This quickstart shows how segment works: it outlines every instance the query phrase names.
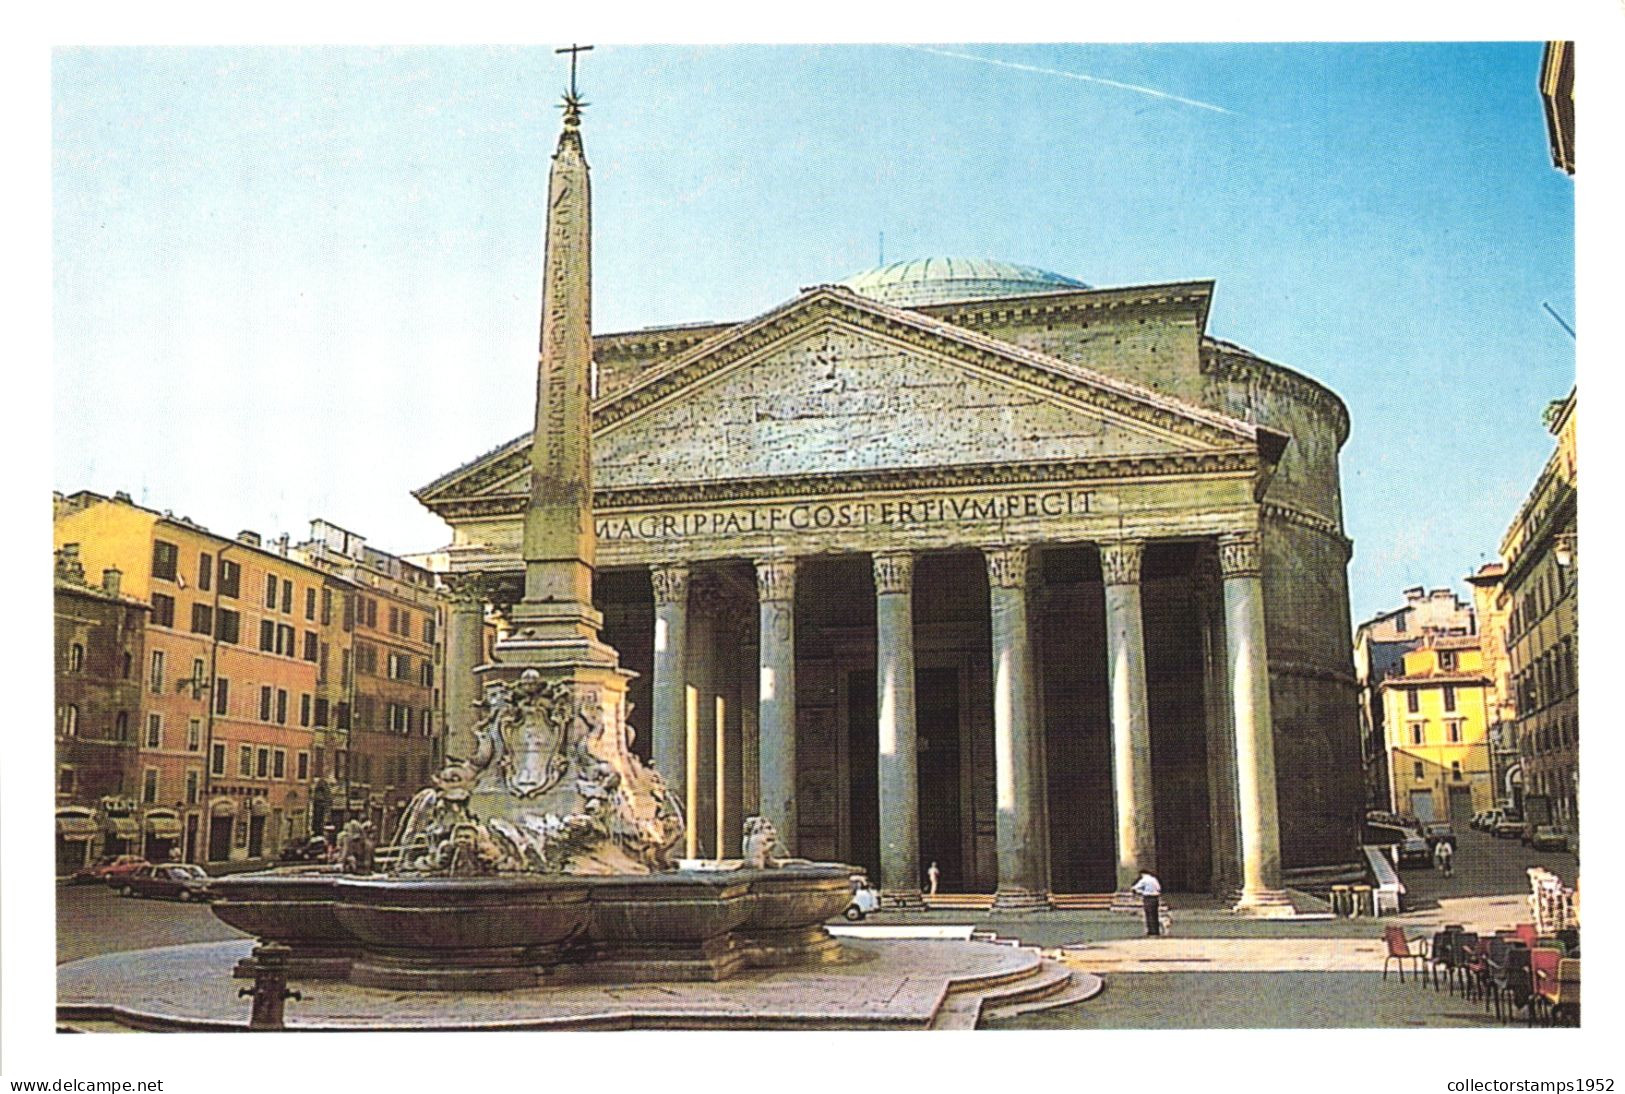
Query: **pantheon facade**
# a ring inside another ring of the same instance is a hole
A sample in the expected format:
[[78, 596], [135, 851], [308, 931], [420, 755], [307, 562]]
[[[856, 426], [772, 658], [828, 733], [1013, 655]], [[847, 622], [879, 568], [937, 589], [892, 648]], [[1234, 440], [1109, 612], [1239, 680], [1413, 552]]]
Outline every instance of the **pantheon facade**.
[[[791, 854], [863, 865], [897, 904], [913, 902], [932, 862], [944, 891], [996, 893], [996, 907], [1027, 908], [1060, 894], [1121, 892], [1141, 865], [1156, 870], [1166, 890], [1239, 895], [1242, 905], [1279, 903], [1282, 888], [1344, 874], [1353, 866], [1362, 800], [1338, 458], [1350, 426], [1344, 403], [1321, 383], [1206, 333], [1212, 281], [1102, 289], [1011, 263], [934, 259], [899, 263], [805, 291], [756, 319], [595, 336], [591, 466], [597, 542], [594, 600], [632, 681], [636, 746], [684, 797], [693, 857], [737, 856], [744, 817], [767, 815]], [[415, 495], [452, 526], [451, 577], [459, 596], [448, 638], [449, 754], [467, 754], [485, 609], [514, 603], [522, 592], [521, 544], [531, 465], [527, 433], [444, 475]]]

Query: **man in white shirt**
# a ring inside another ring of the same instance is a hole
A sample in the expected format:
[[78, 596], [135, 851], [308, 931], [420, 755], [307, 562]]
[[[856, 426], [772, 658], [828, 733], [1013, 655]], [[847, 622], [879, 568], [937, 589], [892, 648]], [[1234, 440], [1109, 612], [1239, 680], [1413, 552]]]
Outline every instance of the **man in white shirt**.
[[1160, 882], [1150, 871], [1141, 869], [1137, 880], [1131, 888], [1132, 892], [1142, 896], [1147, 936], [1160, 936], [1160, 911], [1159, 907], [1161, 890]]

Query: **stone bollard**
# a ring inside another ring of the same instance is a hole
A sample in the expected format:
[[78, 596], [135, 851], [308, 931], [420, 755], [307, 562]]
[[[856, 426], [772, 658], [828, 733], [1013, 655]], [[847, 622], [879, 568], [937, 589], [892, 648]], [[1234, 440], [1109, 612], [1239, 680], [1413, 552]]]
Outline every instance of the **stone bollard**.
[[239, 996], [252, 996], [253, 1005], [249, 1027], [251, 1031], [279, 1031], [284, 1029], [284, 1009], [287, 998], [302, 1000], [301, 992], [287, 989], [287, 963], [292, 951], [288, 946], [278, 943], [266, 943], [254, 948], [252, 961], [254, 985], [239, 990]]

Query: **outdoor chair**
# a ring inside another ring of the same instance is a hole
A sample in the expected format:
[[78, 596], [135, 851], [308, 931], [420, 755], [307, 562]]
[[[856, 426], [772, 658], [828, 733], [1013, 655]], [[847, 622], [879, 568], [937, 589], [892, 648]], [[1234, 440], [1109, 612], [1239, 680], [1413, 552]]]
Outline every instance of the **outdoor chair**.
[[1516, 939], [1507, 942], [1501, 962], [1492, 979], [1494, 1009], [1498, 1020], [1510, 1020], [1514, 1011], [1526, 1005], [1530, 992], [1530, 948]]
[[1509, 941], [1505, 932], [1498, 931], [1490, 938], [1486, 947], [1484, 959], [1477, 971], [1477, 986], [1482, 993], [1482, 997], [1486, 1010], [1490, 1009], [1498, 994], [1498, 988], [1503, 974]]
[[1446, 927], [1434, 934], [1430, 944], [1427, 965], [1431, 983], [1436, 992], [1439, 985], [1439, 972], [1442, 967], [1448, 967], [1459, 930]]
[[1458, 932], [1451, 954], [1448, 979], [1449, 991], [1454, 994], [1456, 982], [1460, 979], [1464, 996], [1470, 996], [1473, 979], [1476, 974], [1475, 966], [1479, 958], [1480, 940], [1476, 932]]
[[1423, 974], [1423, 963], [1427, 960], [1426, 943], [1425, 937], [1407, 938], [1402, 927], [1395, 925], [1385, 927], [1383, 933], [1386, 946], [1386, 951], [1382, 976], [1386, 979], [1389, 963], [1397, 961], [1399, 965], [1399, 979], [1402, 984], [1405, 979], [1405, 961], [1414, 961], [1416, 977], [1420, 980]]
[[1580, 933], [1577, 927], [1565, 927], [1556, 932], [1558, 939], [1563, 942], [1565, 954], [1572, 957], [1577, 955], [1580, 944]]
[[1559, 964], [1556, 990], [1547, 999], [1550, 1019], [1554, 1024], [1565, 1018], [1578, 1026], [1580, 1011], [1580, 960], [1573, 958], [1563, 958]]
[[1530, 967], [1532, 987], [1529, 1010], [1529, 1024], [1534, 1025], [1543, 1004], [1550, 1006], [1552, 1000], [1558, 993], [1558, 979], [1559, 967], [1562, 960], [1562, 951], [1555, 947], [1540, 946], [1533, 949], [1530, 954]]
[[1513, 932], [1514, 936], [1528, 946], [1535, 946], [1538, 936], [1536, 926], [1531, 923], [1520, 923], [1514, 927]]

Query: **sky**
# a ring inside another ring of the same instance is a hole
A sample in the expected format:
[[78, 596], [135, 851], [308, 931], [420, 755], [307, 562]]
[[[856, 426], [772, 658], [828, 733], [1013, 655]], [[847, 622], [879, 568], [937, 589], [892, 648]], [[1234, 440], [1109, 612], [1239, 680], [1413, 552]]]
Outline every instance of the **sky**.
[[[1217, 282], [1209, 331], [1327, 383], [1348, 402], [1354, 427], [1342, 463], [1355, 619], [1395, 604], [1407, 585], [1452, 585], [1489, 557], [1551, 450], [1540, 410], [1574, 383], [1574, 341], [1541, 305], [1574, 322], [1573, 182], [1550, 165], [1537, 85], [1540, 44], [942, 45], [597, 48], [580, 62], [594, 197], [595, 329], [754, 317], [813, 285], [860, 271], [886, 260], [937, 255], [1004, 258], [1108, 286], [1211, 277]], [[305, 533], [309, 518], [326, 517], [397, 553], [433, 548], [450, 536], [409, 492], [528, 428], [538, 318], [543, 191], [568, 64], [543, 48], [86, 48], [57, 50], [52, 63], [55, 489], [127, 490], [139, 503], [189, 516], [219, 532]]]

